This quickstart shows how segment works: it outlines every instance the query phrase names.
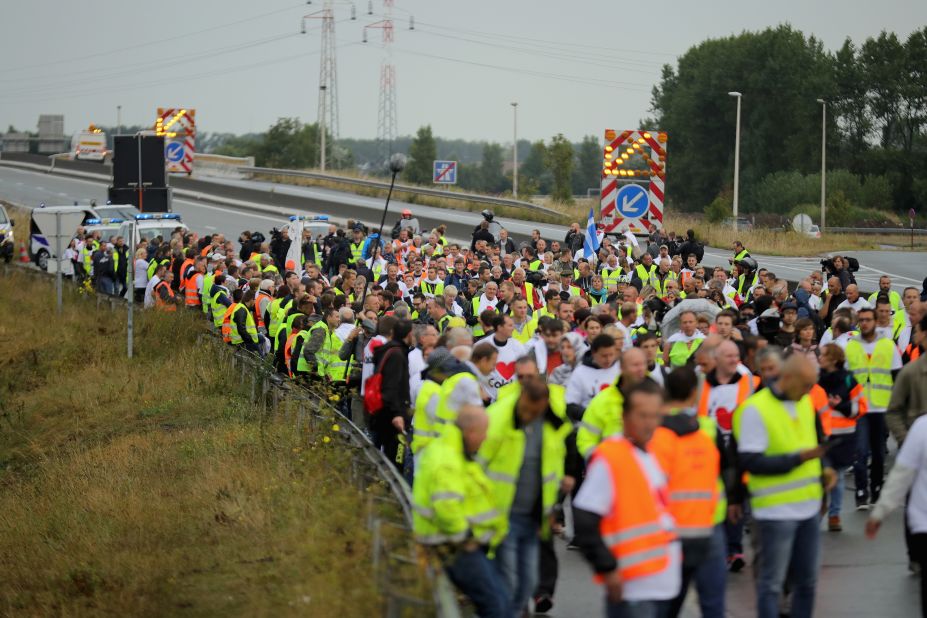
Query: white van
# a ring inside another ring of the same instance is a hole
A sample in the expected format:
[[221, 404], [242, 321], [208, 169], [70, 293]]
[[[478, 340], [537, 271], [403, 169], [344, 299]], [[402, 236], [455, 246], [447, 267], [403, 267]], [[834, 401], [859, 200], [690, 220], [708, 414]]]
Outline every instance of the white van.
[[79, 131], [72, 136], [71, 145], [71, 158], [74, 160], [82, 160], [95, 161], [103, 163], [108, 153], [106, 133], [92, 125], [88, 129]]
[[30, 239], [29, 258], [42, 270], [48, 270], [49, 258], [55, 258], [55, 235], [58, 218], [57, 214], [61, 215], [63, 229], [61, 231], [62, 241], [62, 250], [66, 248], [67, 244], [77, 231], [78, 227], [85, 225], [88, 220], [98, 219], [97, 214], [88, 206], [42, 206], [31, 211], [30, 228]]
[[134, 221], [123, 221], [118, 234], [126, 239], [127, 244], [130, 244], [131, 229], [134, 222], [135, 232], [135, 245], [137, 246], [141, 239], [151, 240], [156, 237], [161, 236], [165, 242], [169, 242], [175, 229], [181, 228], [185, 235], [189, 230], [186, 225], [182, 223], [180, 213], [142, 213], [134, 215]]

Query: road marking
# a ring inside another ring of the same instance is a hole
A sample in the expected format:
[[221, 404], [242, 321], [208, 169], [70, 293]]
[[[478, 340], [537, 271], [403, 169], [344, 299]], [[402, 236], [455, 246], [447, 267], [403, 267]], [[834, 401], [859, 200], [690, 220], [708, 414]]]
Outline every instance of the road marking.
[[213, 231], [217, 230], [217, 228], [213, 226], [205, 225], [204, 224], [204, 229], [208, 230]]

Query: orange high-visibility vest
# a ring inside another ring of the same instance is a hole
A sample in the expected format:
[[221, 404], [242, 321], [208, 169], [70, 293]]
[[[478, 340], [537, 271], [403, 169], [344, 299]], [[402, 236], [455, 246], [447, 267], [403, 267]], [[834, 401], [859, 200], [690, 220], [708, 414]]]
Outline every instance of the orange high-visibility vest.
[[180, 272], [179, 289], [186, 289], [187, 281], [186, 271], [195, 264], [193, 258], [185, 258], [181, 265]]
[[289, 336], [286, 341], [284, 349], [285, 364], [289, 377], [293, 379], [294, 375], [291, 369], [292, 348], [298, 334], [301, 332], [294, 329]]
[[836, 411], [830, 406], [827, 394], [820, 385], [814, 385], [810, 392], [812, 404], [821, 420], [822, 428], [827, 437], [854, 434], [858, 419], [868, 411], [868, 403], [864, 395], [863, 385], [857, 384], [851, 391], [851, 405], [858, 409], [857, 417], [849, 418]]
[[221, 330], [223, 340], [227, 343], [231, 343], [231, 330], [232, 326], [231, 317], [234, 312], [240, 304], [232, 302], [226, 310], [223, 316]]
[[263, 318], [263, 313], [260, 309], [262, 299], [265, 298], [272, 301], [273, 297], [262, 291], [257, 293], [253, 309], [256, 325], [259, 328], [263, 328], [265, 325]]
[[633, 453], [634, 446], [623, 437], [615, 437], [602, 442], [593, 453], [593, 459], [601, 459], [609, 467], [614, 488], [615, 502], [610, 513], [603, 517], [600, 524], [600, 535], [617, 560], [620, 577], [625, 581], [656, 574], [668, 568], [670, 561], [670, 543], [675, 540], [674, 532], [665, 528], [661, 518], [668, 514], [668, 498], [664, 489], [659, 494], [651, 485]]
[[[170, 312], [176, 311], [176, 305], [173, 301], [175, 295], [173, 290], [170, 285], [165, 281], [161, 281], [154, 288], [155, 305], [157, 309]], [[166, 289], [171, 300], [170, 302], [163, 301], [160, 294], [159, 289]]]
[[[752, 375], [742, 375], [738, 382], [738, 389], [735, 409], [738, 407], [757, 390], [760, 382], [760, 378]], [[712, 386], [706, 379], [703, 379], [701, 384], [697, 412], [698, 416], [708, 416], [710, 397]], [[728, 410], [729, 414], [725, 414], [723, 418], [717, 418], [718, 427], [725, 432], [731, 432], [731, 420], [734, 410]]]
[[718, 482], [720, 471], [720, 455], [715, 444], [705, 431], [700, 430], [681, 436], [664, 427], [658, 427], [648, 445], [648, 451], [655, 456], [668, 477], [669, 509], [676, 523], [678, 537], [683, 538], [708, 538], [713, 532], [715, 511], [719, 497]]
[[187, 279], [185, 287], [185, 305], [188, 307], [197, 307], [201, 305], [201, 301], [197, 284], [203, 277], [203, 273], [195, 273]]

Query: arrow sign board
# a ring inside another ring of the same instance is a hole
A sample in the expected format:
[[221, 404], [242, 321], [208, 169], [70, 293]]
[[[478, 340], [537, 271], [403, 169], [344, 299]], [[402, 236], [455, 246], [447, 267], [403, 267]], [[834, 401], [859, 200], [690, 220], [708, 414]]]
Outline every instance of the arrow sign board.
[[168, 162], [173, 163], [178, 163], [184, 158], [184, 142], [176, 141], [166, 143], [165, 152], [165, 157]]
[[648, 191], [640, 185], [634, 184], [629, 184], [620, 188], [617, 193], [616, 200], [616, 209], [619, 216], [633, 219], [642, 217], [647, 212], [649, 204]]
[[437, 160], [433, 162], [433, 182], [436, 184], [457, 184], [457, 161], [441, 161]]

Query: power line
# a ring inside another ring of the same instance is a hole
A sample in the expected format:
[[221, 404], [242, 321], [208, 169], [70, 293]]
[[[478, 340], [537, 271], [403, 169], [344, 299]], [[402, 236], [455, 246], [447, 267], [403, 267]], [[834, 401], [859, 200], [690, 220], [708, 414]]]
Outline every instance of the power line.
[[121, 54], [127, 51], [161, 44], [246, 23], [250, 23], [258, 19], [304, 7], [304, 4], [298, 4], [227, 23], [162, 39], [129, 45], [76, 57], [68, 57], [56, 60], [28, 65], [22, 65], [5, 69], [0, 69], [0, 74], [4, 73], [27, 70], [48, 66], [81, 61], [91, 58]]

